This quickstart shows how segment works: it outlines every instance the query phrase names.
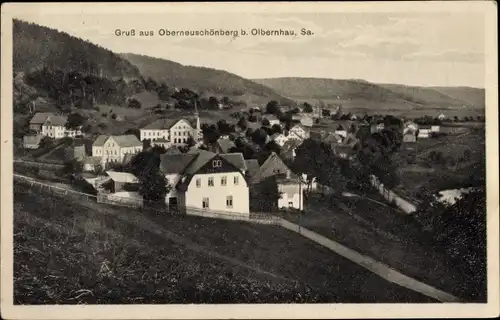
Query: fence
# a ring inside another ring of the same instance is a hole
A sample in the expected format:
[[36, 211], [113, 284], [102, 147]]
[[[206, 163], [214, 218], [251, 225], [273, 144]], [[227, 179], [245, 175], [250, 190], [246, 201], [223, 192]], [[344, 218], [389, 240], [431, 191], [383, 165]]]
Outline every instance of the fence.
[[[411, 278], [369, 257], [363, 255], [319, 234], [301, 226], [276, 216], [259, 213], [252, 213], [248, 215], [232, 215], [221, 213], [206, 211], [200, 209], [188, 208], [189, 214], [207, 217], [234, 220], [263, 224], [271, 224], [279, 226], [299, 234], [327, 248], [345, 258], [376, 274], [387, 281], [392, 282], [435, 299], [442, 302], [459, 302], [459, 299], [447, 293]], [[46, 184], [25, 176], [14, 174], [14, 180], [16, 181], [30, 184], [31, 186], [38, 185], [45, 187], [53, 192], [56, 190], [64, 195], [83, 195], [89, 200], [97, 197], [92, 195], [86, 194], [72, 190]]]
[[376, 188], [381, 195], [388, 201], [395, 204], [399, 208], [406, 213], [410, 214], [416, 211], [417, 207], [413, 204], [409, 202], [402, 198], [391, 190], [385, 188], [383, 183], [381, 183], [377, 177], [371, 174], [370, 179], [371, 185]]

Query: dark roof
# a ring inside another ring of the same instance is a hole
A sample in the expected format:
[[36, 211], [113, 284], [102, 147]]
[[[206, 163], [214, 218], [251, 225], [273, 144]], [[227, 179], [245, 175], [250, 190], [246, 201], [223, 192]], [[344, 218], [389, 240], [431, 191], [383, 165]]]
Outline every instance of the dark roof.
[[168, 118], [164, 118], [158, 119], [142, 128], [144, 130], [152, 130], [169, 129], [180, 121], [183, 120], [189, 123], [190, 126], [194, 128], [196, 127], [196, 120], [191, 117], [184, 117], [186, 118], [172, 119]]
[[180, 120], [176, 119], [170, 119], [165, 118], [161, 119], [158, 119], [151, 123], [147, 125], [143, 128], [141, 129], [147, 130], [151, 130], [168, 129], [172, 127], [172, 126]]
[[290, 139], [286, 141], [282, 147], [283, 152], [284, 151], [287, 151], [292, 150], [298, 147], [302, 144], [302, 141], [295, 139]]
[[254, 176], [258, 171], [260, 167], [257, 159], [249, 159], [244, 161], [247, 168], [248, 172], [250, 176]]
[[231, 150], [230, 149], [236, 146], [233, 141], [232, 141], [228, 139], [218, 139], [216, 143], [222, 153], [227, 153]]
[[163, 173], [167, 174], [176, 173], [181, 174], [190, 163], [196, 158], [197, 154], [165, 154], [160, 155], [161, 162], [160, 163], [160, 169]]
[[51, 113], [36, 113], [30, 121], [30, 124], [39, 124], [41, 125], [51, 116], [55, 114]]
[[52, 115], [48, 117], [44, 123], [44, 125], [60, 126], [64, 126], [65, 125], [67, 121], [67, 117], [66, 116]]
[[170, 147], [166, 150], [165, 154], [171, 155], [175, 155], [182, 154], [182, 153], [176, 146], [172, 146]]

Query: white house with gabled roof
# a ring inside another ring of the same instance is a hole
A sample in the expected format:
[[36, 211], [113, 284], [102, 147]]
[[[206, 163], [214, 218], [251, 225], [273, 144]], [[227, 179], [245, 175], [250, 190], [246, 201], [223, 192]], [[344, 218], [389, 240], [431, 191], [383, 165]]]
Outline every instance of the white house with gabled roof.
[[164, 173], [172, 189], [166, 196], [166, 204], [169, 209], [176, 208], [180, 211], [189, 214], [215, 213], [228, 215], [249, 216], [249, 188], [245, 178], [246, 164], [241, 153], [218, 154], [203, 150], [194, 150], [187, 153], [171, 155], [165, 154], [161, 156], [160, 170]]
[[136, 154], [142, 151], [143, 145], [135, 135], [118, 135], [112, 136], [104, 135], [100, 135], [94, 142], [92, 146], [92, 157], [99, 157], [101, 164], [104, 166], [109, 163], [122, 163], [127, 154]]

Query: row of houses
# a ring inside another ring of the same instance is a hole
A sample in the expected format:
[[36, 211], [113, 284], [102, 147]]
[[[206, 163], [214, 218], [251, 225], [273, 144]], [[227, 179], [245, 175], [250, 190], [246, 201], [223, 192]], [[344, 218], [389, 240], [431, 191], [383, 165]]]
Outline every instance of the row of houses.
[[[161, 156], [160, 170], [172, 187], [165, 196], [165, 204], [168, 210], [173, 210], [188, 214], [192, 212], [207, 211], [225, 214], [244, 216], [249, 216], [251, 199], [262, 199], [269, 190], [265, 188], [265, 183], [272, 180], [276, 187], [278, 196], [270, 206], [277, 208], [293, 208], [303, 210], [304, 196], [303, 178], [293, 174], [277, 154], [273, 153], [259, 166], [256, 159], [245, 160], [241, 153], [229, 153], [221, 154], [199, 149], [193, 149], [187, 153], [167, 152]], [[137, 191], [139, 180], [132, 174], [123, 172], [107, 171], [105, 177], [91, 182], [100, 193], [105, 195], [109, 202], [122, 197], [127, 200], [115, 200], [129, 203], [138, 201], [138, 195]]]

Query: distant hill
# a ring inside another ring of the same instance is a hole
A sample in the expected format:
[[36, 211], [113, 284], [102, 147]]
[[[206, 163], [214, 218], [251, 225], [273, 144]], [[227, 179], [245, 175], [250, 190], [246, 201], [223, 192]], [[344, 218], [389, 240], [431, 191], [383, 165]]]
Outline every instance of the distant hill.
[[39, 69], [45, 66], [54, 69], [59, 69], [67, 71], [76, 71], [89, 74], [101, 75], [108, 78], [117, 77], [121, 77], [127, 79], [139, 79], [141, 75], [138, 69], [129, 62], [111, 51], [63, 32], [35, 24], [13, 19], [13, 63], [14, 71], [27, 73], [35, 69]]
[[226, 96], [247, 102], [264, 104], [272, 100], [276, 100], [285, 105], [294, 105], [295, 102], [282, 96], [271, 88], [267, 87], [226, 71], [202, 67], [186, 66], [172, 61], [140, 55], [125, 53], [120, 56], [128, 60], [139, 69], [141, 73], [145, 78], [149, 77], [159, 83], [164, 82], [168, 87], [187, 88], [197, 91], [197, 93], [203, 96], [211, 95], [220, 96]]
[[391, 84], [379, 84], [371, 83], [365, 80], [342, 80], [323, 78], [272, 78], [270, 79], [252, 79], [256, 82], [272, 88], [281, 94], [292, 99], [337, 101], [348, 106], [361, 107], [366, 104], [371, 109], [404, 108], [454, 108], [469, 105], [480, 108], [484, 105], [484, 90], [473, 88], [432, 88]]
[[425, 105], [433, 105], [440, 106], [438, 105], [449, 106], [460, 106], [464, 105], [464, 101], [454, 98], [446, 94], [444, 94], [432, 88], [428, 87], [409, 86], [405, 85], [395, 84], [377, 84], [380, 86], [387, 89], [399, 94], [407, 100], [411, 101]]
[[485, 108], [485, 89], [480, 88], [464, 87], [433, 87], [433, 89], [452, 98], [457, 99], [463, 101], [468, 104], [478, 108]]

